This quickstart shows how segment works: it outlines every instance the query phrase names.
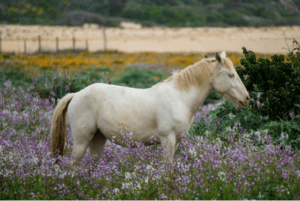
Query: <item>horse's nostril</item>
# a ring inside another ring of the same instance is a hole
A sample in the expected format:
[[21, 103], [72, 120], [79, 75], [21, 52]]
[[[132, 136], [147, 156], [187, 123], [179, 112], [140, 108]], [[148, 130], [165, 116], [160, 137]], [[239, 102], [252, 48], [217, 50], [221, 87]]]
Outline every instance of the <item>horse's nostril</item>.
[[246, 100], [249, 101], [250, 99], [249, 95], [248, 97], [247, 95]]

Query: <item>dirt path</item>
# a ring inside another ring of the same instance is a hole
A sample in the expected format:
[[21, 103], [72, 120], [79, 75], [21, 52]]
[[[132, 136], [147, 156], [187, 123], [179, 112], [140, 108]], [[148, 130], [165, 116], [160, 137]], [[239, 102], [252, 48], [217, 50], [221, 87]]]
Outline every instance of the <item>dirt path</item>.
[[[122, 29], [118, 28], [106, 28], [107, 49], [128, 52], [212, 52], [226, 50], [226, 51], [242, 53], [241, 46], [258, 53], [287, 53], [287, 50], [282, 49], [287, 47], [286, 42], [291, 43], [291, 38], [294, 37], [300, 40], [300, 26], [292, 27], [249, 28], [238, 28], [234, 27], [228, 28], [147, 28], [131, 27]], [[87, 39], [89, 51], [98, 51], [104, 49], [103, 29], [96, 26], [73, 27], [51, 26], [31, 26], [9, 25], [0, 25], [0, 31], [2, 31], [2, 51], [20, 53], [24, 52], [24, 39], [26, 39], [26, 50], [28, 54], [39, 50], [38, 40], [38, 36], [41, 35], [41, 49], [47, 51], [56, 51], [56, 37], [59, 37], [58, 50], [73, 49], [73, 43], [72, 38], [76, 37], [75, 48], [85, 49]]]

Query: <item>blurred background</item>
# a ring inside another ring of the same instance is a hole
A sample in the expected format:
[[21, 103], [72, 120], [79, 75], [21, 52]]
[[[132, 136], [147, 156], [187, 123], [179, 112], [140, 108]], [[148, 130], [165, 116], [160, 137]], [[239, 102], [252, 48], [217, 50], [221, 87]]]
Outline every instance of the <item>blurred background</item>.
[[152, 27], [158, 25], [168, 27], [201, 27], [205, 26], [212, 27], [245, 26], [253, 26], [257, 27], [264, 26], [300, 25], [300, 0], [202, 0], [166, 0], [164, 1], [156, 0], [56, 0], [49, 1], [43, 0], [9, 0], [0, 3], [0, 14], [1, 24], [23, 24], [27, 25], [31, 24], [50, 25], [81, 26], [85, 23], [92, 23], [114, 27], [120, 26], [120, 22], [124, 20], [129, 20], [141, 23], [143, 27]]
[[49, 1], [43, 0], [12, 0], [0, 2], [0, 51], [17, 53], [56, 52], [68, 49], [76, 50], [97, 51], [115, 50], [125, 52], [214, 52], [223, 50], [242, 53], [241, 47], [245, 47], [259, 53], [284, 53], [288, 42], [294, 37], [299, 37], [300, 29], [300, 0], [254, 0], [250, 1], [242, 0], [168, 0], [164, 1], [152, 0], [58, 0]]

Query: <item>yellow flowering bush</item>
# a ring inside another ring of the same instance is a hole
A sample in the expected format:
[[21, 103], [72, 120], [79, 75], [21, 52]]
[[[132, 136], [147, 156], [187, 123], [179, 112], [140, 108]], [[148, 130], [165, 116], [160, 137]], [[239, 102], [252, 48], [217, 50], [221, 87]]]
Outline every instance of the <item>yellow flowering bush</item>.
[[32, 5], [27, 3], [22, 6], [24, 7], [19, 9], [16, 7], [9, 7], [7, 8], [7, 12], [12, 13], [27, 14], [27, 13], [34, 14], [32, 13], [39, 15], [43, 14], [44, 12], [43, 8], [32, 6]]
[[[23, 66], [24, 70], [32, 72], [33, 71], [37, 72], [44, 69], [62, 72], [74, 72], [80, 69], [85, 70], [92, 66], [97, 67], [102, 67], [104, 66], [111, 70], [122, 71], [128, 66], [134, 66], [136, 63], [149, 65], [158, 64], [166, 68], [168, 72], [172, 71], [174, 69], [182, 69], [200, 60], [204, 57], [202, 54], [194, 53], [157, 53], [153, 52], [133, 53], [106, 52], [102, 53], [97, 53], [84, 52], [80, 53], [70, 53], [48, 54], [41, 54], [29, 56], [30, 55], [13, 55], [4, 60], [17, 63]], [[227, 55], [235, 65], [240, 65], [239, 61], [243, 56], [242, 54], [234, 53], [228, 53]], [[0, 55], [0, 62], [4, 61], [3, 55]], [[258, 57], [264, 57], [269, 55], [258, 55]], [[215, 54], [211, 53], [207, 56], [212, 56]]]

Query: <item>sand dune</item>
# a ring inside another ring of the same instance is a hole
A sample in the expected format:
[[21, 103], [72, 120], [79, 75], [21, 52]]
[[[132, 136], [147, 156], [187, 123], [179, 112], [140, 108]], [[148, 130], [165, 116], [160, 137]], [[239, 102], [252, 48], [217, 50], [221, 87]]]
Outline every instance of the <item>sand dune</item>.
[[[201, 28], [142, 28], [138, 26], [126, 26], [122, 29], [118, 28], [106, 28], [107, 49], [129, 52], [212, 52], [225, 50], [232, 52], [238, 52], [242, 53], [241, 46], [258, 53], [287, 53], [287, 43], [291, 45], [291, 38], [294, 37], [300, 40], [300, 26], [286, 27], [246, 28], [239, 28], [235, 27], [225, 28], [209, 28], [205, 27]], [[59, 40], [58, 49], [61, 50], [74, 48], [72, 38], [76, 38], [75, 48], [85, 49], [87, 40], [88, 51], [98, 51], [104, 49], [104, 39], [103, 28], [93, 25], [86, 25], [82, 27], [44, 26], [0, 25], [0, 31], [2, 31], [2, 52], [9, 52], [24, 53], [24, 41], [26, 38], [26, 49], [27, 53], [31, 53], [35, 52], [39, 49], [38, 40], [38, 36], [41, 35], [41, 48], [45, 51], [56, 51], [56, 36]]]

